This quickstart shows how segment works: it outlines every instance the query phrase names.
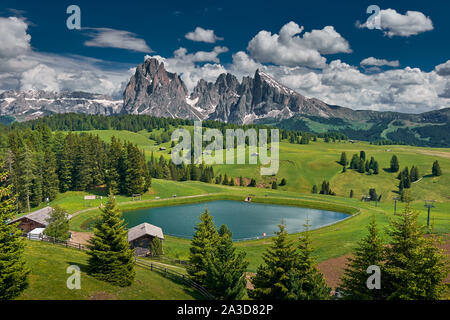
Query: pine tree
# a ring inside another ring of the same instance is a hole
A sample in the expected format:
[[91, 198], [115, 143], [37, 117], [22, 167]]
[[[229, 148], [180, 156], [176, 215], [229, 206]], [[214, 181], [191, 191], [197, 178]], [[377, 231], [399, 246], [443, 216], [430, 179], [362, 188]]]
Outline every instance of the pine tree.
[[291, 271], [292, 290], [296, 300], [325, 300], [330, 299], [330, 295], [331, 289], [327, 287], [323, 276], [317, 268], [315, 259], [312, 257], [313, 250], [310, 237], [308, 220], [305, 225], [306, 230], [299, 239], [298, 251], [298, 255], [294, 270]]
[[44, 234], [55, 239], [62, 240], [67, 240], [69, 236], [69, 218], [68, 214], [65, 210], [58, 206], [54, 206], [52, 213], [50, 215], [49, 219], [47, 219], [48, 225], [44, 231]]
[[343, 152], [342, 151], [341, 156], [339, 163], [343, 166], [347, 166], [348, 164], [348, 162], [347, 157], [345, 152]]
[[398, 172], [399, 168], [399, 163], [398, 159], [396, 155], [393, 155], [390, 162], [390, 171], [396, 173], [394, 172]]
[[58, 176], [56, 172], [57, 167], [56, 163], [56, 159], [54, 153], [48, 148], [45, 149], [44, 156], [45, 160], [42, 165], [42, 196], [43, 200], [49, 199], [50, 201], [54, 200], [58, 192], [59, 187], [59, 183]]
[[379, 165], [377, 161], [374, 161], [373, 168], [373, 173], [377, 175], [378, 173], [379, 175]]
[[423, 227], [419, 225], [417, 212], [412, 211], [408, 202], [402, 214], [397, 219], [390, 221], [390, 227], [387, 232], [391, 239], [390, 246], [386, 248], [385, 255], [386, 259], [384, 275], [384, 290], [388, 300], [435, 300], [440, 299], [445, 287], [443, 282], [449, 272], [445, 257], [440, 249], [437, 248], [435, 238], [424, 238]]
[[272, 244], [262, 256], [264, 263], [257, 268], [257, 274], [253, 277], [251, 281], [254, 286], [254, 290], [249, 291], [249, 296], [254, 299], [261, 300], [292, 300], [296, 298], [296, 295], [293, 291], [293, 284], [291, 276], [296, 266], [298, 254], [294, 243], [287, 238], [288, 234], [285, 225], [281, 224], [278, 232], [275, 232], [276, 236], [272, 240]]
[[[24, 241], [21, 237], [21, 231], [17, 228], [16, 224], [7, 224], [5, 221], [12, 220], [15, 214], [15, 197], [11, 195], [12, 185], [6, 186], [7, 182], [7, 173], [2, 170], [0, 173], [0, 258], [0, 300], [9, 300], [19, 296], [21, 292], [27, 288], [29, 283], [28, 278], [30, 271], [25, 262], [23, 255], [25, 246]], [[0, 168], [3, 168], [3, 163], [0, 163]]]
[[210, 293], [219, 299], [226, 300], [239, 300], [244, 296], [246, 288], [246, 281], [245, 272], [249, 262], [245, 258], [246, 254], [243, 252], [236, 253], [236, 250], [233, 246], [231, 231], [223, 224], [219, 230], [219, 239], [217, 244], [213, 249], [206, 263], [206, 269], [205, 284]]
[[280, 183], [280, 186], [285, 186], [287, 183], [286, 179], [284, 178], [283, 177]]
[[122, 287], [128, 286], [132, 284], [135, 278], [134, 261], [134, 254], [128, 243], [127, 234], [121, 212], [117, 207], [114, 197], [111, 193], [108, 200], [104, 208], [101, 209], [101, 215], [100, 220], [94, 229], [94, 237], [89, 240], [88, 251], [89, 258], [88, 260], [89, 268], [89, 273], [97, 279], [109, 282]]
[[365, 151], [360, 151], [360, 156], [359, 156], [361, 160], [365, 161], [366, 159], [366, 155]]
[[34, 173], [35, 169], [35, 164], [31, 150], [26, 146], [19, 158], [19, 166], [18, 172], [19, 176], [17, 189], [19, 190], [19, 199], [24, 203], [26, 208], [28, 212], [31, 211], [31, 200], [33, 184], [33, 180], [35, 177]]
[[252, 187], [256, 187], [256, 180], [253, 178], [252, 178], [250, 183], [249, 186]]
[[365, 171], [365, 164], [364, 160], [360, 158], [359, 160], [358, 167], [358, 169], [357, 167], [359, 173], [364, 173]]
[[123, 151], [123, 147], [121, 143], [113, 136], [111, 139], [111, 143], [108, 152], [108, 158], [106, 178], [107, 188], [108, 192], [113, 194], [117, 194], [121, 191], [121, 187], [124, 175], [123, 168], [123, 162], [124, 158]]
[[357, 246], [353, 252], [353, 257], [349, 258], [341, 280], [341, 288], [343, 291], [343, 298], [350, 300], [380, 300], [384, 298], [381, 289], [369, 289], [367, 286], [367, 282], [368, 276], [367, 271], [368, 267], [373, 265], [381, 267], [384, 259], [384, 248], [383, 243], [378, 233], [378, 230], [376, 224], [375, 217], [374, 215], [368, 227], [369, 234], [363, 239], [359, 241]]
[[442, 171], [440, 167], [439, 162], [436, 160], [433, 164], [432, 168], [432, 172], [433, 176], [440, 176], [442, 175]]
[[317, 194], [318, 193], [318, 189], [317, 185], [313, 185], [312, 189], [312, 193], [315, 194]]
[[188, 274], [191, 279], [201, 285], [205, 284], [206, 273], [205, 269], [206, 263], [218, 241], [218, 233], [213, 222], [213, 218], [207, 209], [205, 212], [201, 214], [199, 223], [194, 230], [196, 230], [191, 242], [189, 258], [189, 264], [186, 269]]
[[272, 183], [272, 189], [277, 189], [278, 187], [277, 183], [278, 182], [274, 181]]
[[354, 194], [353, 188], [352, 190], [351, 188], [349, 197], [352, 198], [353, 198]]

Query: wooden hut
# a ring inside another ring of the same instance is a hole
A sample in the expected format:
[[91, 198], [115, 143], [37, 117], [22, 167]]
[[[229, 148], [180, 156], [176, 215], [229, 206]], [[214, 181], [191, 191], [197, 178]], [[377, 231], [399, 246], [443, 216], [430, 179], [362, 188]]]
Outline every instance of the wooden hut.
[[161, 243], [165, 239], [161, 228], [147, 223], [143, 223], [139, 225], [132, 228], [128, 230], [128, 241], [130, 244], [131, 248], [137, 249], [137, 251], [149, 251], [151, 247], [151, 244], [154, 238], [160, 239]]
[[8, 223], [19, 223], [18, 228], [22, 230], [24, 233], [28, 233], [33, 230], [37, 228], [46, 228], [49, 224], [47, 220], [49, 219], [52, 212], [54, 208], [48, 207], [44, 208], [36, 211], [20, 217]]

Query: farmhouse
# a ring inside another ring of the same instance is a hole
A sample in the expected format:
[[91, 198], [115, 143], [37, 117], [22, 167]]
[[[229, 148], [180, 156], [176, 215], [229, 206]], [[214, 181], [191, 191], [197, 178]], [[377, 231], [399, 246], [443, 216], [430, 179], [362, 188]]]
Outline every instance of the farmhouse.
[[147, 251], [150, 249], [152, 240], [155, 238], [159, 238], [161, 242], [165, 239], [161, 228], [147, 223], [143, 223], [139, 225], [132, 228], [128, 230], [128, 241], [130, 244], [131, 248], [142, 250], [143, 249]]
[[15, 223], [19, 222], [18, 228], [22, 230], [23, 232], [27, 233], [37, 228], [46, 228], [50, 224], [46, 221], [50, 218], [50, 215], [53, 209], [50, 207], [46, 207], [36, 211], [20, 217], [10, 222], [11, 223]]

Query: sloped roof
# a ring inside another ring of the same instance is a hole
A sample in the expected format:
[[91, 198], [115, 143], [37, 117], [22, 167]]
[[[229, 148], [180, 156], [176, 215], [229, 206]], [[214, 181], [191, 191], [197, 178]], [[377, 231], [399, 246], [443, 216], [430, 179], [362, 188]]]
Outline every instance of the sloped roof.
[[162, 239], [164, 239], [164, 236], [161, 228], [147, 223], [143, 223], [139, 225], [132, 228], [128, 230], [128, 242], [130, 242], [139, 238], [145, 235], [148, 235]]
[[25, 218], [39, 223], [47, 227], [49, 223], [47, 221], [50, 217], [51, 211], [52, 213], [53, 208], [49, 207], [46, 207], [28, 214], [20, 217], [10, 222], [10, 223], [14, 223], [24, 219]]

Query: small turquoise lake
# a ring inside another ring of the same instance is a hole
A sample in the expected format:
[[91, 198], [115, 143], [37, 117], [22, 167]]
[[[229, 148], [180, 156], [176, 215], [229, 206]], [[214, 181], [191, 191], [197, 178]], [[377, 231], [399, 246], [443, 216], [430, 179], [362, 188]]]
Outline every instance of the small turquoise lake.
[[207, 207], [218, 229], [223, 223], [232, 231], [234, 240], [261, 238], [265, 232], [267, 236], [273, 236], [274, 232], [278, 230], [278, 226], [283, 220], [289, 233], [294, 233], [304, 231], [304, 224], [309, 218], [310, 229], [314, 229], [343, 220], [350, 215], [338, 212], [290, 206], [243, 202], [226, 200], [199, 203], [142, 209], [124, 212], [123, 217], [130, 228], [145, 222], [161, 227], [164, 234], [191, 239], [198, 221], [201, 214]]

